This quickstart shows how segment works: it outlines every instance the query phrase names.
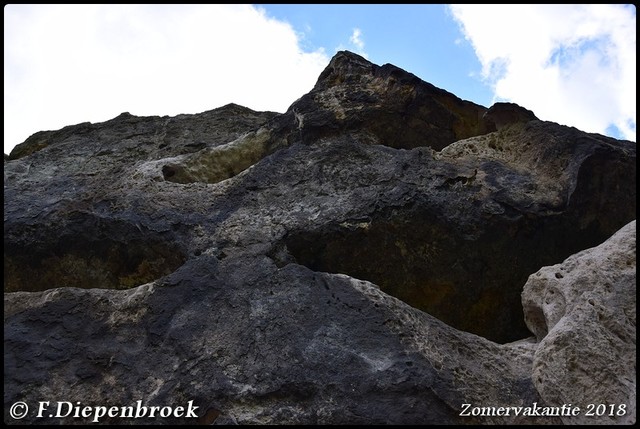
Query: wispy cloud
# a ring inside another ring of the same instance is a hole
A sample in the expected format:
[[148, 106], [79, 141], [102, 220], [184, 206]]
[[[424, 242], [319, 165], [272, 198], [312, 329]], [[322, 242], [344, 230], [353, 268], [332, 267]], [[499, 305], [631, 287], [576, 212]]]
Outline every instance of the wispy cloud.
[[365, 44], [362, 38], [362, 32], [358, 27], [354, 28], [351, 36], [350, 37], [350, 42], [353, 47], [355, 47], [355, 51], [366, 58], [368, 56], [364, 50]]
[[510, 100], [533, 110], [539, 118], [574, 126], [583, 130], [605, 134], [615, 129], [624, 138], [636, 141], [636, 22], [635, 7], [620, 5], [451, 5], [451, 10], [458, 21], [465, 36], [472, 45], [482, 66], [482, 77], [493, 86], [495, 101]]
[[42, 130], [50, 130], [85, 121], [98, 122], [110, 119], [125, 111], [138, 115], [172, 115], [205, 111], [233, 102], [258, 110], [285, 111], [294, 100], [311, 89], [329, 59], [323, 50], [307, 51], [302, 48], [300, 37], [289, 24], [270, 18], [259, 8], [248, 5], [6, 5], [4, 11], [4, 153], [33, 133]]

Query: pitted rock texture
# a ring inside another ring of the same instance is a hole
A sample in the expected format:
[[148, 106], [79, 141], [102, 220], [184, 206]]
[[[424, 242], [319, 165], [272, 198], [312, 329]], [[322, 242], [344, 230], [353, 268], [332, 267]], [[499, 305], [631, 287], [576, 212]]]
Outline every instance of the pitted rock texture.
[[[554, 403], [572, 403], [586, 411], [592, 405], [604, 405], [606, 410], [602, 415], [602, 408], [593, 411], [596, 416], [581, 415], [582, 419], [573, 419], [572, 423], [591, 424], [597, 422], [603, 424], [634, 424], [636, 412], [636, 222], [633, 221], [600, 246], [577, 253], [559, 264], [543, 268], [530, 277], [525, 286], [522, 299], [527, 325], [541, 343], [534, 354], [533, 369], [534, 384], [545, 400]], [[603, 404], [602, 398], [608, 398], [611, 404]], [[626, 406], [621, 416], [621, 405]], [[600, 369], [592, 373], [594, 367]]]
[[[460, 416], [461, 406], [560, 406], [559, 398], [571, 402], [560, 373], [552, 380], [534, 378], [535, 358], [548, 337], [532, 337], [524, 318], [521, 296], [526, 280], [544, 266], [556, 265], [575, 253], [602, 243], [636, 217], [636, 144], [534, 119], [515, 105], [505, 111], [522, 113], [496, 124], [486, 108], [460, 99], [392, 65], [377, 66], [350, 52], [339, 52], [311, 90], [281, 115], [230, 105], [197, 115], [140, 118], [125, 114], [101, 124], [82, 124], [36, 134], [17, 147], [4, 164], [5, 422], [14, 423], [7, 411], [14, 401], [62, 400], [97, 405], [184, 405], [194, 399], [203, 422], [342, 424], [573, 423], [576, 419], [517, 416]], [[581, 364], [596, 375], [608, 371], [599, 359]], [[622, 401], [621, 396], [604, 390], [602, 401]], [[61, 422], [27, 416], [22, 423]], [[587, 371], [581, 383], [600, 382]], [[571, 325], [571, 335], [582, 336], [580, 325]], [[168, 417], [160, 423], [193, 423]], [[616, 423], [636, 420], [634, 412]], [[82, 422], [69, 417], [63, 423]]]

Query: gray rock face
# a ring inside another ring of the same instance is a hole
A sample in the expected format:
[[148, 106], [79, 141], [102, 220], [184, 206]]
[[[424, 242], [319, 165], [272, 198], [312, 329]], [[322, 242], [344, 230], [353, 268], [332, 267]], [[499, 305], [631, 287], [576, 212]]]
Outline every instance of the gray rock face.
[[[93, 405], [183, 406], [193, 399], [201, 423], [418, 424], [499, 423], [574, 423], [589, 419], [522, 415], [460, 415], [464, 404], [476, 407], [562, 406], [595, 398], [576, 394], [564, 362], [587, 345], [584, 341], [559, 352], [564, 335], [587, 338], [599, 326], [565, 322], [592, 314], [578, 305], [552, 311], [534, 287], [522, 302], [523, 286], [541, 267], [560, 263], [572, 254], [600, 244], [635, 218], [635, 144], [541, 121], [517, 106], [482, 107], [462, 100], [392, 65], [377, 66], [352, 53], [338, 52], [312, 90], [280, 115], [231, 105], [197, 115], [139, 118], [125, 114], [101, 124], [82, 124], [32, 136], [5, 160], [4, 270], [5, 306], [5, 422], [14, 423], [8, 411], [14, 402], [67, 401]], [[610, 419], [617, 424], [636, 420], [627, 384], [635, 389], [635, 368], [628, 359], [635, 350], [630, 324], [623, 325], [619, 353], [627, 359], [615, 365], [598, 354], [578, 365], [583, 390], [609, 370], [622, 374], [599, 391], [600, 400], [627, 404], [627, 414]], [[627, 304], [607, 296], [595, 300], [606, 314], [631, 311]], [[31, 413], [21, 423], [60, 422]], [[596, 294], [603, 284], [597, 276], [582, 286]], [[193, 419], [160, 417], [156, 423], [191, 423]], [[124, 420], [104, 418], [102, 422], [118, 423]], [[83, 420], [67, 416], [65, 424]], [[558, 353], [557, 365], [547, 357]]]

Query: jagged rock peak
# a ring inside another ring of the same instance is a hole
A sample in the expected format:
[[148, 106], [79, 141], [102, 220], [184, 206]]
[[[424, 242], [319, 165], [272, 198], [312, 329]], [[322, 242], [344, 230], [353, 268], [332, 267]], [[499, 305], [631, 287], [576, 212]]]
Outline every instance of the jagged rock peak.
[[380, 67], [370, 62], [361, 56], [349, 51], [339, 51], [334, 56], [319, 77], [314, 89], [317, 90], [324, 89], [339, 83], [344, 83], [361, 75], [372, 74]]
[[488, 110], [483, 106], [467, 101], [462, 100], [454, 94], [424, 81], [415, 75], [396, 66], [388, 63], [381, 66], [372, 63], [363, 57], [350, 51], [338, 51], [320, 76], [313, 91], [325, 91], [337, 86], [352, 86], [375, 80], [385, 82], [381, 87], [389, 89], [403, 85], [409, 88], [416, 88], [408, 92], [415, 97], [419, 95], [438, 99], [447, 109], [455, 114], [459, 113], [454, 106], [464, 104], [467, 110], [474, 108], [482, 112], [482, 117], [477, 126], [471, 130], [455, 130], [455, 138], [460, 139], [487, 133], [514, 123], [525, 123], [531, 120], [539, 120], [532, 111], [511, 102], [496, 102]]
[[518, 105], [519, 104], [508, 102], [495, 102], [484, 115], [485, 120], [492, 122], [498, 130], [502, 129], [505, 126], [516, 123], [524, 123], [538, 119], [532, 111]]
[[[348, 131], [359, 137], [360, 141], [406, 149], [425, 146], [438, 150], [457, 140], [496, 131], [493, 122], [483, 119], [486, 107], [461, 99], [455, 95], [422, 80], [413, 74], [391, 64], [379, 66], [352, 52], [340, 51], [332, 59], [320, 76], [312, 91], [293, 103], [276, 128], [281, 129], [297, 129], [293, 138], [309, 142]], [[285, 135], [286, 131], [277, 134]], [[290, 135], [287, 141], [292, 142]]]
[[431, 89], [455, 96], [448, 92], [422, 80], [414, 74], [392, 64], [387, 63], [381, 66], [373, 63], [361, 56], [349, 51], [339, 51], [334, 56], [319, 77], [314, 90], [322, 90], [336, 85], [360, 83], [364, 77], [378, 78], [387, 81], [391, 80], [392, 84], [398, 83], [414, 85], [426, 85]]

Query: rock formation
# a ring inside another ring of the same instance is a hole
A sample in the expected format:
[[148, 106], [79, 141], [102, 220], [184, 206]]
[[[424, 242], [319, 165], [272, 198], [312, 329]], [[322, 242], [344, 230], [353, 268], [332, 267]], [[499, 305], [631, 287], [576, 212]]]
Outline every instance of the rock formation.
[[[15, 423], [8, 411], [15, 401], [80, 401], [84, 405], [127, 406], [141, 400], [148, 406], [183, 406], [193, 399], [200, 423], [405, 424], [485, 424], [630, 423], [635, 421], [635, 281], [636, 144], [543, 121], [522, 107], [502, 102], [488, 109], [461, 99], [392, 65], [377, 66], [350, 52], [338, 52], [313, 87], [283, 114], [256, 112], [233, 104], [196, 115], [140, 118], [126, 113], [102, 124], [81, 124], [34, 134], [5, 158], [4, 277], [5, 299], [5, 423]], [[584, 408], [580, 416], [461, 415], [464, 403], [476, 407], [530, 407], [558, 407], [569, 403]], [[584, 416], [589, 402], [626, 407], [623, 415]], [[83, 418], [38, 418], [32, 411], [20, 423], [83, 422]], [[194, 419], [159, 417], [160, 423], [191, 423]], [[100, 422], [119, 423], [123, 419], [104, 417]]]
[[[543, 268], [529, 278], [523, 293], [523, 303], [527, 325], [540, 342], [533, 359], [533, 379], [537, 389], [544, 398], [557, 403], [573, 403], [587, 410], [590, 404], [603, 405], [603, 398], [607, 398], [607, 408], [602, 420], [608, 424], [619, 423], [635, 423], [636, 399], [636, 225], [634, 220], [600, 246], [575, 254], [560, 264]], [[618, 413], [622, 404], [627, 406], [624, 416], [610, 417], [612, 408]], [[578, 423], [589, 424], [594, 420], [583, 414]]]

